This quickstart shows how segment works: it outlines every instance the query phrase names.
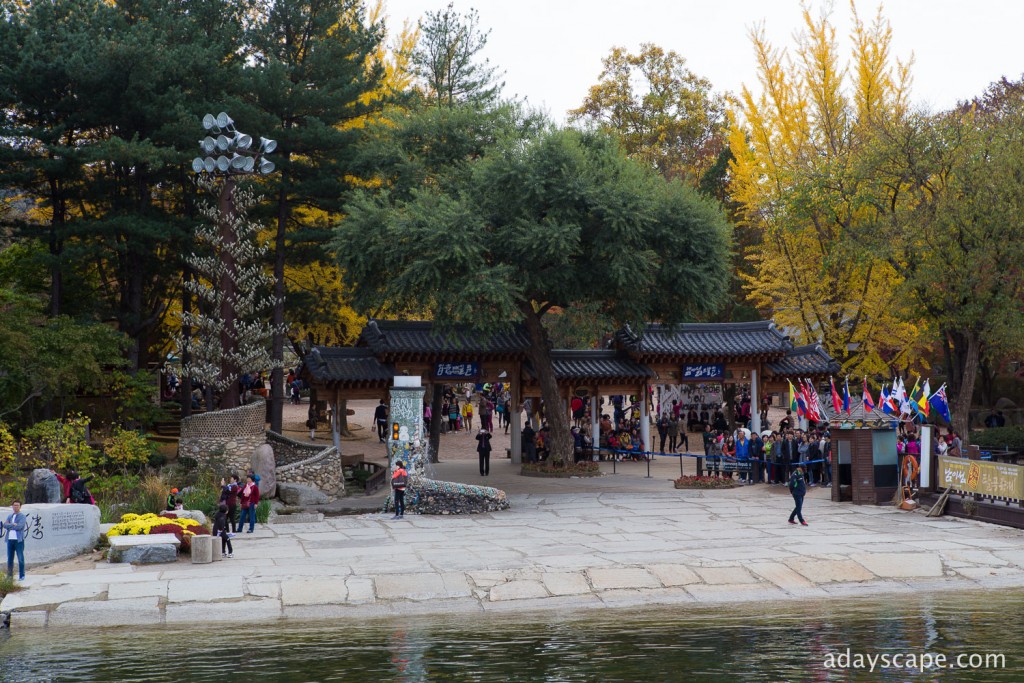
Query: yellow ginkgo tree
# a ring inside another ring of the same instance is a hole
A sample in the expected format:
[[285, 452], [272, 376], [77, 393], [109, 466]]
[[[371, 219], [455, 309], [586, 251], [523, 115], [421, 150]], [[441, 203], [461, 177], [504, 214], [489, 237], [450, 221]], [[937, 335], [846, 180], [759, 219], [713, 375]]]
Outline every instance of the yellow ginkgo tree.
[[861, 375], [884, 374], [915, 362], [924, 325], [901, 297], [897, 270], [867, 249], [857, 249], [858, 240], [880, 222], [880, 204], [863, 196], [874, 185], [858, 175], [857, 157], [866, 148], [876, 121], [904, 117], [908, 110], [909, 64], [891, 56], [891, 28], [880, 11], [869, 24], [862, 21], [853, 5], [852, 53], [845, 63], [840, 53], [835, 28], [828, 17], [814, 18], [805, 6], [803, 30], [797, 36], [793, 55], [768, 43], [762, 26], [750, 33], [758, 64], [759, 91], [745, 85], [731, 104], [729, 142], [732, 153], [730, 196], [739, 205], [741, 221], [761, 234], [761, 243], [747, 253], [754, 274], [744, 276], [749, 300], [803, 343], [818, 342], [844, 365], [844, 372]]

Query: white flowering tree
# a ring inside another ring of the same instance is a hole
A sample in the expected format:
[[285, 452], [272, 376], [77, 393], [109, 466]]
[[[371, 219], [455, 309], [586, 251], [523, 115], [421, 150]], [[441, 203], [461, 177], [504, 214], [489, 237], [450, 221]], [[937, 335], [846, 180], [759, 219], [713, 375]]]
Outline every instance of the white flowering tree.
[[206, 221], [197, 228], [196, 241], [204, 250], [185, 258], [197, 277], [185, 281], [184, 286], [198, 299], [198, 311], [181, 311], [182, 330], [176, 338], [178, 355], [182, 360], [182, 372], [221, 393], [220, 409], [240, 406], [239, 378], [245, 371], [272, 369], [280, 363], [271, 358], [271, 338], [275, 332], [266, 315], [276, 302], [271, 294], [274, 279], [265, 272], [262, 263], [268, 247], [259, 244], [256, 238], [261, 226], [249, 220], [248, 211], [260, 201], [251, 188], [238, 186], [232, 177], [220, 178], [205, 175], [197, 180], [201, 188], [219, 197], [217, 205], [202, 203], [199, 209]]

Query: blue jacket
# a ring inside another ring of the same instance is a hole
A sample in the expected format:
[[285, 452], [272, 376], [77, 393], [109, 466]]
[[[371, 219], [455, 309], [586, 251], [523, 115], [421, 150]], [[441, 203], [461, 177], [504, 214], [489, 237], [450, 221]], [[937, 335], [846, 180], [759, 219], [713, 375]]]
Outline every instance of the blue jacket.
[[26, 514], [20, 512], [16, 514], [12, 513], [7, 516], [2, 524], [5, 531], [7, 539], [10, 540], [10, 532], [18, 532], [18, 541], [24, 541], [26, 537], [28, 527]]
[[739, 460], [745, 460], [749, 459], [749, 442], [745, 440], [741, 441], [737, 441], [735, 445], [735, 457]]

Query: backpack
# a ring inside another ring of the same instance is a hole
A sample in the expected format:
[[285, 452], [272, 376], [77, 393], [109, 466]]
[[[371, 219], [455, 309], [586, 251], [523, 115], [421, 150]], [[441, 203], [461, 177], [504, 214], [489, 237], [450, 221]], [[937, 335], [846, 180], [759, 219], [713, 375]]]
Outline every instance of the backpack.
[[84, 486], [72, 486], [70, 493], [70, 499], [72, 504], [91, 504], [91, 497]]

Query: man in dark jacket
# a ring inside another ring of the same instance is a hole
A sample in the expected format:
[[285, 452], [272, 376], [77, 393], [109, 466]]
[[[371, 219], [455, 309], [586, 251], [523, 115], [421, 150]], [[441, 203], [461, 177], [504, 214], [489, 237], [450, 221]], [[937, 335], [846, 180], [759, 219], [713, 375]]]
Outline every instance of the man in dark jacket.
[[529, 421], [527, 421], [521, 432], [521, 450], [523, 461], [532, 463], [537, 461], [536, 440], [536, 433], [530, 425]]
[[478, 442], [477, 450], [479, 459], [480, 476], [489, 476], [489, 461], [492, 448], [491, 443], [492, 434], [486, 429], [481, 429], [476, 438]]
[[386, 442], [387, 430], [388, 409], [383, 399], [381, 399], [378, 406], [375, 409], [374, 418], [377, 428], [379, 441], [382, 443]]
[[798, 465], [794, 470], [790, 478], [788, 486], [791, 493], [794, 499], [795, 506], [788, 520], [790, 524], [796, 524], [793, 518], [798, 518], [801, 525], [808, 526], [802, 515], [802, 508], [804, 497], [806, 493], [806, 484], [802, 468]]
[[754, 484], [760, 483], [763, 479], [763, 470], [764, 446], [762, 438], [758, 432], [753, 432], [749, 447], [751, 461], [750, 482]]

